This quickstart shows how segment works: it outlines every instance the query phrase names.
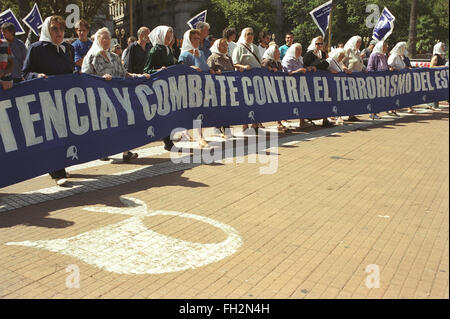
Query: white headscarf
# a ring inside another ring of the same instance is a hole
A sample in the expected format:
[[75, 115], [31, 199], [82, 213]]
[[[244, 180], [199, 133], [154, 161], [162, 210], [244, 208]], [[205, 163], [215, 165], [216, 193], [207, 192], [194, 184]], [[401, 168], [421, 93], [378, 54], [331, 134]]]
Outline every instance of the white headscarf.
[[213, 44], [211, 48], [210, 49], [211, 53], [215, 53], [224, 57], [228, 54], [227, 53], [223, 54], [224, 53], [220, 52], [219, 48], [220, 42], [223, 40], [221, 39], [217, 39]]
[[356, 53], [358, 53], [360, 50], [356, 48], [356, 44], [358, 41], [362, 41], [362, 38], [359, 36], [352, 36], [347, 42], [344, 47], [345, 50], [351, 49]]
[[338, 61], [339, 56], [343, 53], [345, 53], [345, 49], [343, 48], [337, 48], [333, 50], [332, 50], [329, 55], [330, 58], [334, 59], [337, 63], [341, 63], [343, 61], [339, 62]]
[[382, 55], [384, 54], [383, 49], [384, 45], [384, 41], [379, 41], [375, 46], [372, 52], [372, 54], [382, 54]]
[[396, 55], [400, 56], [405, 55], [406, 50], [407, 46], [407, 43], [405, 42], [398, 42], [390, 52], [391, 57], [392, 56], [396, 56]]
[[111, 56], [110, 49], [104, 50], [101, 45], [99, 39], [101, 34], [106, 33], [107, 28], [103, 28], [98, 30], [95, 34], [94, 40], [92, 45], [83, 60], [83, 66], [86, 62], [86, 65], [88, 65], [90, 58], [90, 56], [99, 54], [100, 52], [104, 51], [108, 58], [110, 62], [111, 60]]
[[[157, 26], [157, 27], [153, 29], [151, 33], [149, 34], [149, 38], [153, 46], [160, 45], [161, 45], [165, 46], [167, 53], [168, 54], [169, 54], [169, 50], [168, 46], [165, 45], [165, 40], [167, 32], [172, 31], [173, 34], [173, 29], [171, 27], [167, 26]], [[173, 39], [173, 35], [172, 34], [172, 37]]]
[[52, 17], [47, 17], [44, 21], [42, 27], [40, 36], [39, 41], [44, 42], [49, 42], [56, 46], [57, 51], [59, 54], [59, 49], [61, 49], [64, 54], [66, 49], [65, 47], [62, 43], [58, 45], [52, 41], [49, 29], [50, 25], [50, 21]]
[[194, 55], [199, 56], [199, 50], [198, 48], [194, 48], [191, 42], [189, 35], [191, 30], [188, 30], [184, 33], [182, 46], [181, 51], [181, 53], [187, 51], [193, 50], [194, 54]]
[[275, 52], [278, 48], [278, 46], [276, 45], [270, 45], [265, 51], [262, 58], [264, 59], [268, 59], [276, 61], [275, 60], [275, 56], [274, 58]]
[[316, 54], [316, 41], [321, 37], [319, 36], [317, 37], [316, 37], [312, 40], [310, 46], [306, 49], [309, 51], [313, 51], [316, 56], [317, 55], [320, 58], [322, 58], [322, 50], [318, 50]]
[[286, 58], [286, 61], [289, 60], [293, 59], [302, 63], [303, 65], [303, 59], [301, 55], [297, 60], [295, 53], [296, 51], [297, 46], [298, 47], [302, 48], [302, 45], [299, 43], [294, 43], [294, 44], [290, 46], [285, 55], [283, 59], [284, 61]]
[[245, 36], [247, 30], [252, 30], [253, 32], [253, 29], [249, 27], [246, 28], [241, 31], [241, 34], [237, 42], [238, 43], [246, 44], [250, 44], [251, 43], [246, 43]]
[[445, 51], [443, 47], [444, 45], [444, 43], [442, 42], [440, 42], [436, 44], [433, 49], [433, 55], [437, 54], [442, 56], [445, 55]]

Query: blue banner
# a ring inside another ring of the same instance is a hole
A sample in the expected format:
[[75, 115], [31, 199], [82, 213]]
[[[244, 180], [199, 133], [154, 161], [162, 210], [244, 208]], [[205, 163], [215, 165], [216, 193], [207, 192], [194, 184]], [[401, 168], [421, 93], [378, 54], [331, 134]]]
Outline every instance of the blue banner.
[[193, 128], [193, 119], [202, 119], [202, 127], [210, 127], [303, 118], [319, 118], [379, 112], [448, 99], [449, 68], [427, 68], [388, 72], [334, 74], [319, 71], [289, 76], [280, 72], [274, 73], [262, 68], [244, 72], [230, 72], [219, 75], [198, 72], [184, 65], [178, 65], [153, 74], [149, 80], [142, 78], [104, 80], [103, 78], [85, 74], [76, 74], [53, 76], [22, 82], [7, 90], [0, 90], [0, 187], [7, 186], [48, 172], [126, 151], [169, 136], [174, 128]]
[[328, 2], [316, 8], [310, 12], [310, 14], [316, 25], [317, 25], [323, 36], [325, 36], [326, 29], [328, 28], [330, 14], [332, 7], [332, 1], [328, 1]]
[[[17, 19], [11, 9], [8, 9], [0, 13], [0, 26], [5, 23], [8, 22], [10, 22], [14, 24], [16, 32], [15, 33], [16, 35], [20, 35], [25, 33], [24, 29], [22, 27]], [[0, 33], [0, 37], [2, 37], [1, 31]]]
[[195, 29], [198, 22], [206, 22], [207, 10], [204, 11], [198, 14], [187, 22], [187, 23], [191, 29]]
[[26, 17], [21, 20], [30, 28], [36, 36], [39, 36], [39, 28], [41, 28], [43, 21], [37, 5], [36, 3], [35, 3], [32, 10], [30, 12]]
[[386, 7], [385, 7], [382, 12], [378, 21], [373, 31], [373, 39], [380, 41], [387, 39], [390, 36], [394, 29], [394, 24], [395, 18]]

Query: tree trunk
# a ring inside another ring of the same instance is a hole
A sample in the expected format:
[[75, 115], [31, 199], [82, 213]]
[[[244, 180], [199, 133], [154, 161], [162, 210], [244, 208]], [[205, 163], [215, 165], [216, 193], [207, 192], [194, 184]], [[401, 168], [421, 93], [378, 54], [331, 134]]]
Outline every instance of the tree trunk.
[[408, 49], [410, 57], [410, 58], [414, 58], [416, 54], [416, 49], [417, 33], [416, 29], [417, 19], [417, 6], [418, 0], [412, 0], [411, 6], [410, 17], [409, 33], [408, 40]]

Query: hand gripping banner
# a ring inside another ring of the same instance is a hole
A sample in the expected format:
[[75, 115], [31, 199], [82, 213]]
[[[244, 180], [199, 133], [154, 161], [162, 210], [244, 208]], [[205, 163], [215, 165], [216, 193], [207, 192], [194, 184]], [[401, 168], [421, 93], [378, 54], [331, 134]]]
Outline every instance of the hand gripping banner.
[[83, 74], [52, 76], [19, 83], [9, 90], [0, 90], [0, 188], [56, 170], [132, 149], [169, 136], [174, 128], [193, 128], [193, 119], [201, 119], [203, 127], [241, 124], [303, 118], [319, 118], [379, 112], [448, 99], [449, 68], [424, 68], [400, 71], [344, 74], [333, 74], [321, 71], [291, 76], [280, 72], [274, 73], [261, 68], [243, 72], [230, 72], [219, 75], [198, 72], [184, 65], [177, 65], [152, 75], [149, 80], [142, 78], [104, 80], [100, 77]]

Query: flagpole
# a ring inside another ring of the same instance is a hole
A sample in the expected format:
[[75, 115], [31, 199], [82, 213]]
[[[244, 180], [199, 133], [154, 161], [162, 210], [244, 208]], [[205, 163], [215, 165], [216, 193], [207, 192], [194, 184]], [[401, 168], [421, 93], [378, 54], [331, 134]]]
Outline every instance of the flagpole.
[[133, 26], [133, 0], [129, 0], [129, 14], [130, 18], [129, 16], [130, 30], [130, 36], [133, 36], [134, 31], [132, 30], [134, 29]]
[[331, 52], [331, 42], [332, 26], [332, 18], [333, 2], [331, 5], [329, 18], [328, 29], [328, 34], [329, 38], [328, 39], [328, 52]]

